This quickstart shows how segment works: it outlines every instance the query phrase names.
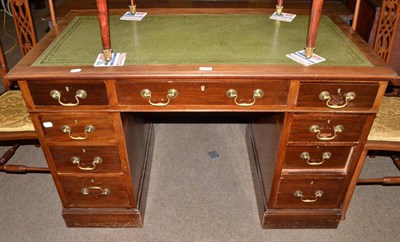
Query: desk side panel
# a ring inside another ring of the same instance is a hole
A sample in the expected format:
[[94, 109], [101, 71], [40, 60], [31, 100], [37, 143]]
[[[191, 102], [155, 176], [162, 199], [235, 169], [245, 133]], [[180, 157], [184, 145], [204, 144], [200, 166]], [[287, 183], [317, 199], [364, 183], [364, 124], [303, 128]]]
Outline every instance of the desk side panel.
[[279, 143], [280, 129], [282, 125], [283, 114], [273, 114], [259, 119], [247, 126], [247, 144], [252, 172], [254, 186], [260, 217], [262, 222], [266, 210], [275, 170], [275, 164], [277, 157], [278, 147]]

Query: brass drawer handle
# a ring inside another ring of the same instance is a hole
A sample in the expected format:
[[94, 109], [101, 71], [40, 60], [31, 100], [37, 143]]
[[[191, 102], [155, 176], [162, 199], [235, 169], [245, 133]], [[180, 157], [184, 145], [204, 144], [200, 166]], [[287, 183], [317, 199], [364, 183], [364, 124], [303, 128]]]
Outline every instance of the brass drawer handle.
[[61, 129], [63, 133], [67, 133], [71, 139], [76, 140], [84, 140], [88, 138], [88, 133], [94, 132], [95, 131], [95, 127], [93, 125], [89, 125], [85, 126], [84, 130], [85, 136], [72, 136], [71, 133], [71, 128], [67, 125], [65, 125], [61, 127]]
[[306, 163], [313, 166], [320, 165], [324, 163], [325, 161], [331, 158], [332, 154], [331, 152], [323, 152], [322, 154], [322, 158], [320, 162], [311, 162], [311, 158], [309, 152], [303, 152], [300, 154], [300, 158], [307, 161], [306, 162]]
[[84, 90], [80, 89], [76, 91], [75, 100], [76, 98], [76, 103], [63, 103], [61, 100], [61, 93], [57, 90], [51, 90], [50, 95], [52, 98], [58, 100], [59, 103], [63, 106], [65, 106], [70, 107], [79, 105], [80, 101], [79, 99], [85, 99], [87, 96], [87, 92]]
[[227, 89], [226, 96], [229, 98], [234, 98], [234, 103], [239, 106], [244, 107], [248, 107], [253, 105], [256, 103], [256, 99], [258, 98], [262, 98], [264, 95], [264, 91], [261, 89], [255, 89], [253, 92], [253, 101], [250, 103], [239, 103], [237, 102], [238, 96], [238, 94], [236, 90], [234, 89], [229, 89], [228, 91]]
[[86, 196], [90, 194], [90, 190], [99, 190], [101, 193], [101, 195], [106, 196], [110, 194], [112, 192], [107, 188], [103, 188], [94, 186], [92, 187], [86, 187], [81, 189], [81, 193]]
[[333, 109], [340, 109], [346, 107], [348, 104], [348, 102], [353, 101], [356, 97], [356, 93], [354, 92], [349, 92], [344, 94], [345, 99], [345, 103], [341, 105], [337, 105], [333, 104], [330, 103], [331, 99], [332, 99], [329, 92], [327, 91], [322, 91], [319, 95], [320, 100], [325, 101], [326, 99], [326, 106]]
[[98, 156], [94, 157], [92, 162], [92, 166], [84, 167], [83, 168], [80, 164], [80, 159], [78, 157], [74, 156], [72, 158], [71, 156], [71, 161], [74, 165], [75, 163], [79, 169], [85, 171], [91, 171], [95, 169], [97, 164], [101, 164], [102, 162], [102, 158]]
[[311, 125], [309, 129], [310, 132], [312, 133], [316, 133], [319, 140], [326, 141], [332, 140], [336, 138], [338, 133], [339, 133], [343, 132], [344, 128], [344, 126], [342, 125], [338, 125], [334, 126], [333, 131], [334, 129], [334, 133], [333, 135], [329, 137], [325, 137], [324, 135], [321, 135], [321, 131], [319, 126], [317, 125]]
[[324, 193], [323, 191], [319, 190], [315, 191], [314, 198], [312, 199], [305, 199], [302, 191], [297, 190], [292, 194], [296, 197], [300, 198], [301, 201], [305, 203], [312, 203], [317, 201], [318, 197], [322, 197]]
[[164, 102], [161, 102], [155, 103], [151, 101], [151, 97], [152, 93], [151, 90], [147, 89], [142, 89], [140, 93], [143, 98], [148, 99], [149, 105], [150, 103], [153, 107], [154, 106], [160, 107], [165, 106], [169, 104], [171, 100], [172, 99], [177, 97], [179, 93], [178, 92], [176, 89], [172, 89], [168, 90], [167, 95], [167, 100], [169, 101], [162, 103]]

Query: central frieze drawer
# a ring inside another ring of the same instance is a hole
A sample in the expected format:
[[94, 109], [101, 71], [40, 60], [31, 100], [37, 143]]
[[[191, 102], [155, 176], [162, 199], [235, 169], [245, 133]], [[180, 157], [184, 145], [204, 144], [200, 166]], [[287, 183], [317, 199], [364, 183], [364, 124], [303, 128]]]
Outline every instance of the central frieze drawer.
[[309, 114], [303, 113], [301, 114], [294, 114], [290, 130], [289, 141], [290, 142], [358, 142], [361, 133], [367, 118], [367, 115], [357, 114], [327, 114], [323, 113], [315, 114]]
[[298, 172], [336, 172], [345, 173], [347, 169], [348, 164], [351, 159], [352, 151], [353, 147], [349, 146], [322, 146], [318, 147], [312, 146], [297, 146], [291, 147], [291, 146], [287, 148], [283, 165], [283, 169], [289, 172]]
[[121, 164], [118, 151], [118, 147], [114, 146], [51, 146], [50, 149], [55, 165], [57, 169], [57, 173], [61, 174], [66, 173], [122, 173]]
[[40, 114], [39, 118], [44, 135], [48, 142], [70, 142], [73, 144], [77, 142], [95, 142], [116, 144], [116, 135], [114, 127], [114, 115], [106, 113], [79, 113], [57, 114], [53, 113], [51, 114]]
[[131, 207], [129, 201], [129, 196], [126, 185], [125, 177], [121, 175], [114, 177], [61, 177], [62, 186], [68, 201], [67, 207], [105, 207], [103, 208], [112, 207]]
[[329, 83], [300, 83], [299, 95], [297, 101], [297, 107], [314, 107], [332, 109], [361, 108], [372, 108], [376, 96], [379, 88], [379, 84], [363, 84]]
[[[248, 107], [248, 106], [269, 105], [286, 105], [290, 82], [283, 80], [262, 80], [258, 79], [238, 80], [213, 80], [209, 79], [189, 80], [180, 79], [160, 80], [136, 79], [134, 80], [121, 80], [116, 83], [116, 88], [119, 105], [143, 105], [147, 106], [178, 105], [228, 105]], [[142, 94], [145, 89], [147, 92], [146, 97]], [[172, 96], [171, 90], [174, 90], [175, 96]]]
[[296, 179], [284, 178], [280, 180], [279, 189], [276, 201], [274, 208], [291, 208], [295, 209], [308, 208], [339, 208], [341, 194], [344, 182], [344, 177], [327, 179], [325, 176], [324, 179]]
[[105, 81], [92, 81], [79, 80], [78, 82], [70, 81], [58, 81], [54, 83], [47, 81], [42, 81], [28, 82], [28, 86], [34, 103], [36, 105], [46, 105], [65, 106], [69, 107], [73, 106], [94, 105], [109, 105]]

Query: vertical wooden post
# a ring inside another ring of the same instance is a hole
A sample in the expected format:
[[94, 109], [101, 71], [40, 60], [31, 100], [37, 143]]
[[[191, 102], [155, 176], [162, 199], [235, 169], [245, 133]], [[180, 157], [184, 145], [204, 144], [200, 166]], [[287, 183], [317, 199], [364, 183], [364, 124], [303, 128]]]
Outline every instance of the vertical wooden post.
[[283, 0], [277, 0], [276, 10], [276, 14], [278, 15], [282, 15], [283, 11]]
[[5, 77], [5, 76], [8, 72], [8, 68], [7, 64], [2, 47], [0, 42], [0, 72], [3, 83], [5, 90], [9, 90], [10, 89], [9, 85], [10, 86], [8, 81]]
[[96, 0], [98, 12], [99, 25], [103, 49], [102, 51], [105, 59], [107, 61], [111, 60], [112, 54], [111, 42], [110, 37], [110, 31], [109, 20], [108, 11], [107, 0]]
[[48, 0], [48, 2], [50, 13], [52, 25], [52, 28], [58, 33], [57, 25], [57, 21], [56, 19], [54, 7], [53, 0]]
[[[391, 53], [397, 53], [396, 49], [400, 48], [393, 45], [397, 42], [396, 39], [399, 32], [397, 29], [400, 28], [400, 0], [383, 0], [382, 3], [375, 38], [373, 49], [387, 64], [391, 59]], [[400, 69], [398, 68], [393, 66], [391, 67], [395, 69]], [[399, 63], [397, 57], [396, 63]]]
[[135, 0], [130, 0], [129, 8], [131, 13], [131, 14], [135, 14], [136, 12], [136, 5]]
[[322, 12], [323, 0], [313, 0], [310, 19], [309, 20], [308, 32], [305, 51], [306, 58], [311, 58], [314, 51], [318, 28], [320, 20], [321, 12]]
[[352, 28], [355, 32], [356, 31], [358, 20], [360, 5], [361, 0], [356, 0], [355, 10], [354, 11], [352, 23]]

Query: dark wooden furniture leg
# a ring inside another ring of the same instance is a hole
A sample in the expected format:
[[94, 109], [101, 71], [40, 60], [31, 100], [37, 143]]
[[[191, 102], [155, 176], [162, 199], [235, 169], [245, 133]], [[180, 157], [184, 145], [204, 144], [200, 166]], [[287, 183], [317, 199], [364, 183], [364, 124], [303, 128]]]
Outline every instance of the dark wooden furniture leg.
[[6, 151], [0, 158], [0, 172], [15, 173], [25, 173], [30, 172], [45, 173], [49, 173], [49, 168], [45, 167], [28, 167], [24, 165], [6, 165], [7, 162], [12, 158], [16, 151], [20, 146], [20, 144], [15, 144], [15, 145]]
[[315, 48], [315, 45], [320, 18], [323, 4], [323, 0], [313, 0], [310, 19], [309, 22], [307, 40], [306, 44], [305, 53], [306, 58], [311, 58]]
[[52, 24], [52, 28], [58, 33], [57, 25], [57, 21], [56, 19], [54, 5], [53, 0], [48, 0], [48, 3], [50, 14]]
[[279, 0], [277, 1], [276, 10], [276, 14], [278, 15], [282, 15], [283, 11], [283, 0]]
[[396, 167], [400, 170], [400, 152], [396, 152], [398, 153], [391, 155], [391, 157]]
[[96, 0], [98, 10], [98, 14], [100, 30], [101, 37], [103, 48], [102, 52], [106, 61], [107, 61], [111, 60], [112, 54], [110, 35], [109, 18], [108, 13], [107, 0]]
[[14, 155], [16, 150], [19, 148], [20, 144], [15, 144], [13, 147], [6, 151], [0, 159], [0, 167], [1, 167], [6, 164], [9, 159]]
[[136, 5], [135, 0], [130, 0], [129, 8], [131, 13], [131, 14], [135, 14], [136, 12]]

